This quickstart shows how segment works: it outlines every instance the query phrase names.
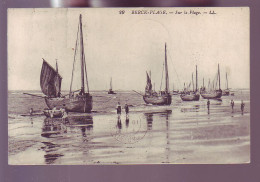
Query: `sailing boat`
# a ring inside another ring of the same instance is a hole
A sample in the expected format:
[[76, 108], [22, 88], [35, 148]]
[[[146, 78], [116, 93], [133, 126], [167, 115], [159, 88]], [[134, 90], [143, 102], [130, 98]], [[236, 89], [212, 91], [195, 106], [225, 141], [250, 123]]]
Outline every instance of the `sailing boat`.
[[227, 72], [226, 74], [226, 81], [227, 87], [224, 91], [223, 89], [223, 94], [221, 95], [225, 96], [229, 96], [230, 94], [230, 89], [228, 87], [228, 83]]
[[[184, 91], [180, 96], [183, 101], [198, 101], [200, 97], [200, 95], [198, 91], [197, 80], [197, 64], [196, 67], [196, 87], [194, 91], [194, 83], [193, 86], [193, 91]], [[192, 75], [192, 84], [193, 82], [193, 73]]]
[[[79, 21], [77, 37], [75, 50], [71, 81], [70, 90], [68, 97], [62, 96], [60, 90], [61, 92], [61, 82], [62, 78], [58, 72], [58, 67], [56, 67], [56, 70], [52, 67], [43, 59], [42, 68], [40, 78], [40, 84], [42, 92], [46, 95], [45, 97], [45, 101], [47, 105], [50, 109], [56, 108], [65, 108], [69, 112], [83, 112], [81, 113], [91, 112], [92, 108], [92, 97], [89, 93], [88, 81], [87, 74], [85, 59], [84, 46], [83, 38], [82, 23], [82, 15], [79, 16]], [[76, 55], [78, 48], [78, 40], [79, 42], [79, 48], [81, 67], [81, 89], [72, 92], [72, 87]], [[85, 91], [85, 83], [87, 86], [87, 91]], [[74, 97], [74, 92], [76, 94]]]
[[167, 51], [166, 42], [165, 44], [165, 80], [165, 90], [158, 93], [152, 90], [151, 75], [150, 73], [150, 77], [146, 71], [147, 79], [147, 84], [145, 90], [145, 94], [143, 97], [144, 101], [148, 104], [159, 105], [170, 105], [172, 100], [171, 96], [169, 92], [169, 78], [168, 73], [167, 56]]
[[[222, 94], [222, 91], [220, 87], [220, 76], [219, 63], [218, 65], [218, 70], [217, 77], [218, 85], [218, 89], [210, 90], [208, 87], [208, 91], [206, 90], [202, 92], [201, 91], [201, 96], [205, 99], [217, 99], [221, 98]], [[213, 85], [214, 87], [214, 83], [213, 81]]]
[[112, 77], [110, 80], [110, 88], [108, 92], [108, 94], [116, 94], [112, 89]]

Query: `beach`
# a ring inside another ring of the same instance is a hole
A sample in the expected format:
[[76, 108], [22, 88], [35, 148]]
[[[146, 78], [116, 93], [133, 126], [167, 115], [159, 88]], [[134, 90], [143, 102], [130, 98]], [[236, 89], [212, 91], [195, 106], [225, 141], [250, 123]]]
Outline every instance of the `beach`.
[[[130, 91], [119, 91], [114, 96], [101, 91], [91, 92], [93, 96], [93, 113], [68, 113], [68, 120], [46, 118], [42, 112], [46, 105], [44, 99], [22, 94], [24, 91], [8, 91], [8, 160], [10, 165], [76, 165], [142, 164], [237, 164], [250, 162], [250, 90], [235, 90], [235, 96], [222, 96], [222, 100], [210, 100], [210, 108], [207, 110], [207, 100], [201, 97], [199, 101], [186, 102], [182, 101], [179, 95], [172, 96], [172, 104], [168, 106], [160, 106], [146, 105], [140, 95]], [[130, 110], [128, 118], [123, 110], [121, 116], [116, 115], [116, 106], [119, 101], [122, 107], [127, 103]], [[241, 100], [245, 103], [245, 110], [242, 115], [240, 108]], [[236, 103], [232, 112], [230, 104], [231, 98]], [[29, 108], [33, 108], [35, 115], [29, 116]], [[41, 91], [25, 91], [41, 95]]]

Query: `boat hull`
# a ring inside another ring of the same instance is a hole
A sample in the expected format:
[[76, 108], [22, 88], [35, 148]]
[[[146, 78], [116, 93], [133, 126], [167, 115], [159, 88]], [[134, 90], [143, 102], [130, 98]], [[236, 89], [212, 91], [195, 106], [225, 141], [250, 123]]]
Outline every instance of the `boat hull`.
[[193, 94], [195, 93], [192, 93], [188, 94], [181, 94], [180, 96], [183, 101], [199, 101], [200, 98], [200, 94], [197, 93]]
[[170, 105], [172, 100], [171, 95], [154, 96], [145, 95], [147, 96], [143, 96], [143, 98], [146, 104], [161, 105]]
[[65, 108], [66, 111], [71, 112], [89, 113], [92, 109], [92, 105], [93, 101], [92, 100], [92, 96], [88, 96], [86, 95], [80, 96], [80, 95], [75, 97], [69, 98], [45, 98], [46, 105], [51, 109], [52, 109], [55, 107], [60, 107]]
[[114, 91], [110, 90], [109, 89], [108, 94], [116, 94]]
[[217, 99], [221, 98], [222, 94], [222, 90], [215, 90], [217, 91], [209, 92], [201, 93], [201, 96], [205, 99]]
[[224, 90], [222, 94], [222, 96], [229, 96], [230, 94], [230, 90]]

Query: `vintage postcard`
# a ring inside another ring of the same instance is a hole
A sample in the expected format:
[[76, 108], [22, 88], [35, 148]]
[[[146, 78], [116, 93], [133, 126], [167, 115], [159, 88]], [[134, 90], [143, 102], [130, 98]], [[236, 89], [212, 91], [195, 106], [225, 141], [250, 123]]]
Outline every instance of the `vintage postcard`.
[[8, 9], [8, 161], [10, 165], [75, 165], [138, 164], [237, 164], [250, 162], [250, 73], [249, 40], [249, 8], [244, 7], [230, 8], [137, 8], [27, 9]]

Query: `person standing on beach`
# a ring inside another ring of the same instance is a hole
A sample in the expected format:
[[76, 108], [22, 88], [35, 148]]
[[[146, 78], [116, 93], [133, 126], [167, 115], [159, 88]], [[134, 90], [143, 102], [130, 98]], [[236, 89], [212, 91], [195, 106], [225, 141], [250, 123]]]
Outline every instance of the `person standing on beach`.
[[243, 100], [241, 100], [241, 111], [243, 116], [244, 111], [245, 103], [244, 105]]
[[119, 118], [121, 114], [121, 107], [120, 102], [118, 102], [117, 106], [116, 110], [117, 108], [117, 112]]
[[129, 112], [129, 108], [126, 102], [124, 109], [125, 107], [126, 117], [128, 117]]
[[209, 114], [210, 103], [209, 98], [207, 102], [208, 114]]
[[234, 104], [233, 98], [231, 101], [232, 112], [233, 112]]

